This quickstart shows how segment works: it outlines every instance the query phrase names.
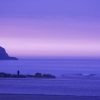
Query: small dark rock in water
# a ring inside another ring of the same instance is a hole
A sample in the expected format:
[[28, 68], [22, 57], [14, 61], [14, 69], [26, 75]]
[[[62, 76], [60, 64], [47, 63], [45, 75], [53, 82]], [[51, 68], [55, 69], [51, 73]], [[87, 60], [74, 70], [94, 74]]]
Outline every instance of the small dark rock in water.
[[27, 75], [25, 76], [30, 78], [35, 76], [33, 75], [27, 74]]
[[27, 76], [23, 75], [19, 75], [19, 76], [15, 74], [11, 74], [2, 72], [0, 73], [0, 77], [11, 78], [25, 78]]
[[14, 57], [10, 57], [6, 52], [6, 50], [2, 47], [0, 45], [0, 60], [18, 60], [18, 58]]
[[33, 76], [36, 78], [57, 78], [53, 75], [49, 74], [44, 74], [42, 75], [41, 73], [37, 73]]
[[40, 73], [36, 73], [34, 76], [34, 77], [39, 78], [43, 77], [42, 76], [42, 74]]
[[57, 78], [53, 75], [49, 74], [43, 74], [43, 77], [46, 78]]

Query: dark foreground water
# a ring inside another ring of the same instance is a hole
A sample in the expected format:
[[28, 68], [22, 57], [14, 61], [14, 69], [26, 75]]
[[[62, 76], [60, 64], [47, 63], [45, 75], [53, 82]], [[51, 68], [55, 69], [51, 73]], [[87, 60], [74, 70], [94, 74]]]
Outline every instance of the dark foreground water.
[[0, 93], [4, 93], [25, 94], [47, 94], [66, 95], [79, 95], [96, 96], [100, 96], [100, 59], [80, 59], [82, 60], [76, 59], [69, 59], [71, 60], [65, 59], [51, 59], [53, 60], [47, 59], [36, 59], [32, 60], [28, 60], [10, 61], [0, 61], [0, 71], [3, 72], [11, 73], [15, 74], [19, 69], [22, 74], [34, 74], [37, 72], [54, 74], [58, 77], [55, 79], [36, 79], [32, 78], [20, 79], [14, 79], [0, 78]]

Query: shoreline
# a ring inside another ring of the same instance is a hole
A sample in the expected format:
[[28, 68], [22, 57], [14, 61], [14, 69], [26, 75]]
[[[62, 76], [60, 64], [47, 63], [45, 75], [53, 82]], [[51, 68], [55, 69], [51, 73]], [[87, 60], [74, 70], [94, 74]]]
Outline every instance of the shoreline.
[[53, 95], [39, 94], [9, 94], [11, 93], [8, 94], [4, 93], [0, 93], [0, 100], [100, 100], [100, 96], [83, 96], [69, 95]]

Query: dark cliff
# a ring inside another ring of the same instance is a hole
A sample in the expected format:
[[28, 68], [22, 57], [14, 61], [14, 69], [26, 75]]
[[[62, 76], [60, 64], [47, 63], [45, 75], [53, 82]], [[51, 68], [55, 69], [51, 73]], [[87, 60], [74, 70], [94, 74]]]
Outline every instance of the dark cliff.
[[18, 58], [14, 57], [10, 57], [6, 52], [6, 50], [2, 47], [0, 45], [0, 60], [18, 60]]

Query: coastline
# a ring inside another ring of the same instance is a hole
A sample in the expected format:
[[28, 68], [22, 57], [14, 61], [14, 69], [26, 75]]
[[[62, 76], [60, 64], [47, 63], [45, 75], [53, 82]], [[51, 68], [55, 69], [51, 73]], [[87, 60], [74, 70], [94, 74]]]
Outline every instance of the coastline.
[[68, 95], [51, 95], [37, 94], [8, 94], [0, 93], [0, 100], [100, 100], [100, 96], [82, 96]]

